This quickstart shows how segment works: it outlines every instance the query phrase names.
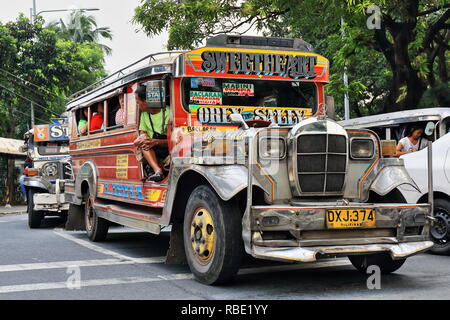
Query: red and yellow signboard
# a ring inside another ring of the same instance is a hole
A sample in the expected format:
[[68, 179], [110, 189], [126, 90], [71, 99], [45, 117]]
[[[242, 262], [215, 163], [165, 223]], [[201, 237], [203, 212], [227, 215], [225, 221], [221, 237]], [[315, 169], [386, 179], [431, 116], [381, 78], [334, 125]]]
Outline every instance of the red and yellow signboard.
[[266, 50], [227, 48], [216, 48], [206, 47], [189, 52], [185, 54], [185, 75], [197, 77], [209, 74], [213, 77], [262, 79], [285, 80], [295, 80], [308, 81], [329, 82], [329, 61], [325, 58], [319, 55], [309, 52]]

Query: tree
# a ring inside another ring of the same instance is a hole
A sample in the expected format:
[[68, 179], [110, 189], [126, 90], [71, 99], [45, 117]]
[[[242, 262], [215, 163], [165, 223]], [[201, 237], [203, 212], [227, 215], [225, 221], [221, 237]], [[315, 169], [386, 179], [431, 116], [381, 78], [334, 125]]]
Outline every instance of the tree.
[[[157, 35], [167, 28], [169, 32], [168, 48], [188, 49], [201, 44], [205, 38], [221, 33], [242, 32], [254, 28], [268, 35], [297, 37], [301, 37], [315, 46], [317, 51], [329, 58], [332, 64], [332, 80], [328, 89], [339, 96], [348, 89], [353, 99], [352, 108], [355, 114], [360, 115], [368, 113], [386, 112], [419, 107], [426, 91], [433, 96], [430, 92], [440, 87], [440, 94], [434, 97], [439, 104], [445, 104], [448, 100], [448, 55], [450, 32], [450, 5], [444, 0], [347, 0], [343, 1], [333, 0], [174, 0], [165, 1], [144, 0], [135, 11], [134, 21], [150, 36]], [[367, 26], [367, 20], [372, 17], [367, 12], [373, 4], [380, 8], [381, 18], [379, 27], [371, 31]], [[352, 79], [347, 89], [340, 80], [345, 66]], [[340, 24], [342, 17], [345, 22], [342, 29]]]
[[[33, 24], [21, 14], [16, 21], [0, 24], [0, 136], [11, 138], [22, 139], [24, 134], [30, 127], [30, 101], [34, 101], [36, 123], [47, 124], [50, 118], [60, 116], [65, 110], [65, 105], [69, 95], [97, 81], [106, 75], [104, 68], [104, 55], [102, 49], [98, 44], [90, 42], [78, 43], [62, 37], [53, 29], [43, 27], [44, 21], [40, 19]], [[14, 181], [11, 169], [8, 173], [8, 181]], [[10, 182], [8, 189], [8, 195], [13, 194], [13, 187]]]
[[30, 100], [35, 102], [35, 114], [38, 121], [46, 123], [51, 117], [59, 116], [63, 111], [69, 95], [97, 81], [106, 74], [104, 68], [104, 56], [101, 48], [96, 43], [79, 43], [61, 38], [55, 30], [43, 27], [44, 21], [40, 19], [33, 24], [21, 14], [16, 21], [4, 24], [0, 23], [0, 135], [12, 138], [20, 138], [29, 126]]
[[90, 15], [86, 15], [84, 11], [80, 10], [71, 13], [65, 22], [62, 18], [57, 22], [53, 22], [48, 25], [48, 27], [56, 30], [63, 37], [67, 40], [82, 43], [96, 43], [103, 49], [106, 54], [110, 55], [112, 52], [111, 48], [99, 42], [102, 38], [112, 40], [113, 35], [111, 29], [108, 27], [98, 27], [95, 16]]

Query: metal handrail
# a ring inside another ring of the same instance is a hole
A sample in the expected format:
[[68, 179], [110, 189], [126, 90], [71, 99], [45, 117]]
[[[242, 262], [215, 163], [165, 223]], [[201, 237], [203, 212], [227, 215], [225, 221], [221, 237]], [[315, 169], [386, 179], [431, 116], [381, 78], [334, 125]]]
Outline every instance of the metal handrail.
[[79, 97], [81, 95], [86, 93], [102, 84], [103, 84], [108, 80], [112, 78], [117, 75], [118, 76], [123, 75], [126, 70], [134, 66], [147, 59], [153, 59], [153, 61], [157, 61], [155, 58], [155, 56], [166, 54], [170, 55], [173, 54], [185, 53], [187, 51], [164, 51], [166, 52], [161, 52], [150, 54], [121, 69], [106, 77], [71, 95], [69, 98], [72, 99]]

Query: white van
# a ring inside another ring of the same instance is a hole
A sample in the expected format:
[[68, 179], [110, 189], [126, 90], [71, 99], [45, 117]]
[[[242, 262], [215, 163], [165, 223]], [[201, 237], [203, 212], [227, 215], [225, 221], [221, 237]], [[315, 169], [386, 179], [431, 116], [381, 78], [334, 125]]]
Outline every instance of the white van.
[[[450, 254], [450, 133], [450, 108], [428, 108], [403, 111], [359, 118], [338, 122], [346, 128], [359, 129], [363, 128], [375, 131], [382, 140], [400, 140], [404, 134], [406, 129], [413, 124], [418, 124], [424, 127], [431, 121], [435, 124], [434, 136], [432, 137], [433, 145], [433, 178], [434, 212], [435, 221], [432, 226], [431, 235], [435, 244], [431, 250], [435, 254]], [[428, 199], [427, 152], [426, 148], [419, 151], [401, 156], [409, 173], [419, 188], [420, 192], [412, 187], [405, 185], [398, 187], [407, 203], [426, 203]]]

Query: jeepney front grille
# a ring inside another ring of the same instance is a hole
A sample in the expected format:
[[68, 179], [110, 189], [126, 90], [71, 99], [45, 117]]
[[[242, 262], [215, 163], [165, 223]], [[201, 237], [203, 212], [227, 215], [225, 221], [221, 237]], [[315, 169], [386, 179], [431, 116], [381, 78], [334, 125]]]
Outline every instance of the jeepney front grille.
[[333, 134], [304, 134], [297, 137], [297, 171], [298, 183], [301, 195], [319, 195], [338, 194], [342, 193], [344, 187], [347, 165], [347, 141], [346, 136]]

